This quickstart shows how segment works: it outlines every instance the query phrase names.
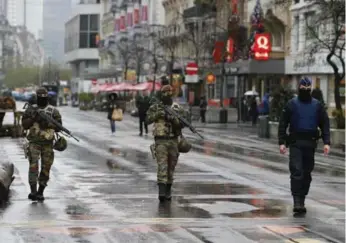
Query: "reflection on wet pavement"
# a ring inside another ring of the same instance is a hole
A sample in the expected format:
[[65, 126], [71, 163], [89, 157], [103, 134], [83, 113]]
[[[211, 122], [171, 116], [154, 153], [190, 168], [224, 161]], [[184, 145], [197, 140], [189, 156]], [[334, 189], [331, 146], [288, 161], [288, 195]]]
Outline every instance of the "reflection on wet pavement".
[[175, 183], [173, 189], [175, 193], [182, 194], [207, 194], [211, 195], [215, 194], [228, 195], [232, 195], [247, 194], [254, 193], [256, 194], [263, 193], [257, 189], [252, 188], [242, 185], [233, 183], [229, 183], [219, 184], [217, 182], [208, 184], [209, 183], [203, 183], [203, 181], [196, 183], [191, 182], [189, 183]]
[[[275, 154], [265, 149], [261, 149], [260, 147], [241, 146], [234, 144], [227, 144], [219, 142], [205, 141], [195, 138], [189, 138], [193, 143], [193, 150], [197, 152], [202, 152], [205, 154], [212, 156], [218, 156], [231, 159], [238, 154], [238, 155], [247, 156], [245, 162], [259, 168], [267, 169], [274, 172], [283, 173], [288, 173], [288, 168], [284, 167], [280, 167], [276, 165], [270, 165], [270, 163], [266, 163], [260, 162], [255, 160], [263, 160], [267, 162], [273, 162], [280, 165], [282, 161], [287, 159], [278, 154]], [[316, 164], [314, 171], [314, 173], [318, 173], [327, 174], [332, 176], [343, 177], [345, 176], [345, 170], [341, 168], [337, 167], [329, 166], [323, 166]], [[250, 158], [255, 158], [253, 160]]]

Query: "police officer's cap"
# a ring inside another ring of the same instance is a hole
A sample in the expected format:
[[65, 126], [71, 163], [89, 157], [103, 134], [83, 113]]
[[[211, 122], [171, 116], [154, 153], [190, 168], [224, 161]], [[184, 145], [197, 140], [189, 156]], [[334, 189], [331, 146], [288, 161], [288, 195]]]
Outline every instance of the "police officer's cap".
[[310, 78], [306, 77], [305, 77], [301, 79], [300, 82], [300, 86], [303, 86], [308, 87], [312, 85], [312, 82]]
[[36, 93], [37, 97], [48, 97], [48, 91], [45, 89], [47, 88], [41, 87], [38, 89], [37, 89]]

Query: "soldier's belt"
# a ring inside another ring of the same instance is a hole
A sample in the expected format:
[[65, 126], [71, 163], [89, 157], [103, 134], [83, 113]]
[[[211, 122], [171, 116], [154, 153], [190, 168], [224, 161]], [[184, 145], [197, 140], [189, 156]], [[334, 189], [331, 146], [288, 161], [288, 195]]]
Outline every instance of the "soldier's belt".
[[157, 140], [163, 140], [172, 139], [176, 139], [179, 137], [177, 136], [155, 136], [154, 139]]

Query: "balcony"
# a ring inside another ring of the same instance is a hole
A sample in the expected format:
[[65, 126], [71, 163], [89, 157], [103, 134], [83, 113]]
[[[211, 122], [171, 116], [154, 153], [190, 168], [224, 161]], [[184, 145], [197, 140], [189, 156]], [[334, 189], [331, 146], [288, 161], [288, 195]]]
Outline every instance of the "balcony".
[[185, 21], [187, 21], [191, 19], [195, 19], [211, 17], [215, 17], [216, 15], [216, 7], [212, 7], [208, 5], [207, 5], [198, 4], [194, 6], [184, 10], [183, 15], [184, 22]]

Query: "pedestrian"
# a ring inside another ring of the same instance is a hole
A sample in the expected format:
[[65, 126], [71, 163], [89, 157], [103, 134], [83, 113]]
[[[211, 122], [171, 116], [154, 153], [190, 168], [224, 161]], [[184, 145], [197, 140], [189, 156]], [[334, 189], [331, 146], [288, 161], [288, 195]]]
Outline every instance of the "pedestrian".
[[[36, 108], [27, 108], [24, 112], [22, 119], [22, 124], [24, 129], [29, 131], [27, 138], [29, 143], [27, 149], [27, 154], [29, 161], [29, 183], [31, 192], [28, 196], [29, 199], [34, 200], [43, 201], [44, 197], [43, 193], [47, 185], [51, 167], [54, 161], [54, 149], [56, 148], [54, 143], [55, 133], [60, 131], [57, 127], [40, 117], [35, 109], [40, 109], [59, 123], [62, 124], [62, 119], [58, 110], [49, 104], [48, 99], [48, 91], [44, 88], [39, 88], [36, 92], [36, 103], [38, 104], [33, 106]], [[41, 157], [41, 169], [39, 174], [39, 160]], [[65, 141], [64, 147], [66, 148], [66, 140], [61, 140], [59, 141]], [[37, 181], [38, 180], [39, 187], [37, 191]], [[65, 150], [63, 147], [61, 151]]]
[[139, 136], [142, 136], [143, 134], [143, 127], [144, 125], [146, 136], [148, 133], [148, 126], [146, 122], [146, 114], [149, 108], [150, 104], [150, 98], [145, 90], [144, 92], [143, 90], [143, 94], [136, 97], [136, 106], [138, 110], [139, 122], [139, 129], [140, 131]]
[[201, 121], [202, 123], [206, 123], [206, 115], [207, 105], [208, 105], [205, 97], [203, 95], [200, 100], [200, 113]]
[[269, 107], [270, 109], [269, 102], [269, 94], [267, 93], [265, 93], [261, 103], [258, 108], [258, 111], [260, 115], [269, 115]]
[[154, 154], [158, 165], [157, 170], [158, 196], [160, 202], [164, 202], [166, 200], [171, 200], [171, 187], [172, 189], [174, 171], [178, 161], [179, 154], [179, 150], [178, 146], [179, 142], [179, 137], [181, 137], [183, 127], [178, 118], [169, 116], [165, 113], [164, 106], [171, 106], [179, 115], [184, 115], [184, 111], [179, 104], [173, 103], [173, 89], [170, 85], [166, 85], [161, 88], [160, 102], [151, 105], [147, 113], [147, 123], [150, 124], [154, 123], [154, 129], [153, 133], [155, 142], [154, 145]]
[[[318, 128], [320, 128], [322, 135], [321, 135], [324, 145], [324, 152], [326, 156], [330, 150], [330, 125], [328, 116], [324, 108], [319, 101], [311, 97], [311, 87], [312, 83], [310, 79], [306, 77], [299, 82], [299, 91], [298, 96], [293, 98], [288, 102], [283, 111], [280, 119], [278, 133], [280, 152], [285, 155], [286, 151], [286, 145], [289, 145], [289, 163], [291, 186], [291, 191], [294, 203], [293, 212], [300, 214], [306, 214], [305, 202], [305, 198], [308, 194], [310, 186], [312, 180], [311, 173], [314, 167], [314, 156], [319, 136]], [[286, 130], [289, 125], [289, 134], [287, 137]]]
[[117, 101], [117, 97], [118, 97], [116, 93], [110, 93], [108, 97], [107, 112], [108, 110], [107, 118], [110, 122], [111, 134], [114, 135], [116, 131], [116, 129], [115, 120], [112, 119], [113, 111], [119, 107]]
[[250, 114], [252, 122], [252, 125], [255, 126], [256, 126], [258, 117], [258, 106], [257, 104], [256, 97], [254, 96], [250, 98]]

